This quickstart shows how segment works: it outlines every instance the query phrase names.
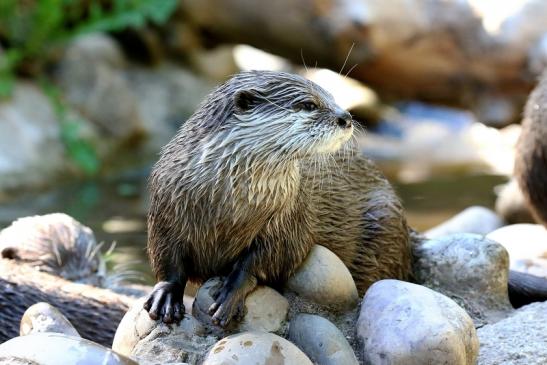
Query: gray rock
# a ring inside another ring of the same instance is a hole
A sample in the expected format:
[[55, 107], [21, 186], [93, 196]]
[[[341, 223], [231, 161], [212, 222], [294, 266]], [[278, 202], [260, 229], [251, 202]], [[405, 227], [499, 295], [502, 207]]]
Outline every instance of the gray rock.
[[547, 277], [547, 230], [542, 225], [534, 224], [516, 224], [501, 228], [487, 235], [488, 238], [501, 244], [509, 252], [510, 268], [517, 271], [528, 273], [533, 275]]
[[260, 332], [243, 332], [224, 338], [216, 343], [208, 353], [201, 365], [230, 365], [241, 364], [270, 365], [268, 364], [289, 365], [295, 364], [302, 365], [312, 365], [312, 363], [306, 355], [293, 344], [281, 337], [270, 333]]
[[332, 252], [323, 246], [315, 245], [304, 262], [293, 276], [287, 282], [286, 287], [300, 296], [319, 304], [348, 309], [355, 307], [359, 300], [357, 289], [354, 281], [349, 271], [342, 261]]
[[411, 365], [434, 364], [475, 364], [479, 345], [473, 322], [466, 312], [450, 299], [425, 287], [396, 280], [381, 280], [370, 287], [363, 300], [357, 326], [357, 332], [364, 345], [363, 351], [365, 363], [374, 364]]
[[499, 218], [495, 212], [487, 208], [479, 206], [474, 206], [465, 209], [447, 221], [425, 232], [424, 235], [429, 238], [436, 238], [456, 233], [472, 233], [485, 235], [503, 226], [504, 222]]
[[120, 365], [137, 365], [136, 362], [105, 347], [90, 341], [80, 338], [57, 333], [36, 333], [25, 336], [16, 337], [0, 345], [0, 363], [6, 364], [16, 360], [21, 362], [12, 362], [19, 364], [34, 364], [47, 365], [70, 364], [97, 364]]
[[41, 302], [33, 305], [26, 310], [21, 320], [20, 327], [20, 335], [22, 336], [37, 333], [50, 332], [63, 334], [76, 337], [80, 337], [77, 331], [66, 317], [55, 307], [45, 302]]
[[222, 286], [222, 281], [218, 278], [212, 278], [203, 284], [198, 291], [192, 309], [192, 314], [218, 336], [222, 336], [233, 331], [253, 331], [278, 332], [282, 330], [286, 321], [289, 305], [288, 300], [276, 291], [266, 286], [260, 286], [248, 295], [245, 301], [245, 314], [241, 322], [232, 321], [226, 330], [212, 324], [208, 309], [213, 303], [212, 294]]
[[152, 321], [148, 314], [143, 308], [145, 298], [141, 298], [133, 305], [120, 322], [113, 341], [112, 349], [120, 354], [139, 358], [139, 360], [163, 363], [182, 361], [194, 363], [203, 356], [216, 339], [205, 336], [204, 327], [190, 315], [186, 315], [179, 325], [166, 325], [159, 321]]
[[67, 166], [64, 156], [64, 147], [60, 138], [60, 127], [51, 103], [41, 90], [31, 84], [20, 82], [16, 84], [11, 99], [0, 102], [0, 191], [9, 189], [31, 187], [43, 185], [50, 179], [55, 176]]
[[524, 196], [521, 191], [515, 179], [511, 179], [508, 183], [496, 188], [497, 197], [495, 207], [496, 213], [509, 224], [522, 223], [531, 223], [535, 222], [525, 200]]
[[184, 69], [170, 64], [162, 64], [152, 69], [139, 67], [130, 67], [125, 71], [125, 75], [134, 96], [138, 103], [137, 107], [142, 121], [142, 126], [150, 137], [147, 141], [148, 146], [156, 151], [170, 140], [180, 125], [191, 116], [202, 99], [216, 86], [211, 82], [198, 77]]
[[420, 246], [415, 248], [414, 274], [417, 282], [446, 295], [465, 308], [478, 325], [497, 320], [506, 316], [511, 309], [507, 293], [508, 268], [509, 262], [507, 251], [496, 242], [475, 234], [461, 233], [424, 241]]
[[142, 121], [138, 112], [138, 101], [134, 96], [129, 85], [122, 72], [126, 64], [122, 51], [112, 38], [102, 34], [92, 34], [76, 38], [67, 48], [58, 68], [57, 78], [69, 102], [99, 127], [106, 136], [120, 138], [127, 138], [140, 133]]
[[291, 320], [288, 337], [291, 342], [295, 344], [315, 363], [323, 365], [349, 365], [353, 364], [358, 365], [357, 359], [350, 345], [340, 330], [335, 325], [325, 318], [316, 315], [306, 314], [300, 314]]
[[490, 324], [478, 329], [478, 335], [480, 343], [479, 359], [478, 363], [481, 365], [499, 365], [503, 364], [520, 365], [538, 365], [547, 363], [547, 332], [545, 329], [545, 323], [547, 323], [547, 302], [541, 303], [534, 303], [516, 310], [511, 316], [494, 324]]

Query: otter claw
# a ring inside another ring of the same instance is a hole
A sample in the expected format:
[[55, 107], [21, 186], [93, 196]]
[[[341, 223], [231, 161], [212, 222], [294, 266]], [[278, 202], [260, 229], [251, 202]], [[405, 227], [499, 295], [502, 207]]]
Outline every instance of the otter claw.
[[171, 282], [158, 282], [155, 286], [152, 292], [144, 303], [143, 308], [148, 311], [149, 315], [152, 320], [156, 320], [161, 319], [164, 323], [168, 324], [182, 320], [184, 312], [184, 307], [182, 301], [182, 289], [180, 284]]
[[227, 288], [226, 286], [221, 288], [218, 292], [213, 295], [215, 301], [208, 309], [209, 314], [212, 315], [212, 323], [222, 327], [226, 327], [234, 317], [237, 320], [243, 318], [244, 308], [244, 302], [245, 296], [241, 291], [231, 288]]

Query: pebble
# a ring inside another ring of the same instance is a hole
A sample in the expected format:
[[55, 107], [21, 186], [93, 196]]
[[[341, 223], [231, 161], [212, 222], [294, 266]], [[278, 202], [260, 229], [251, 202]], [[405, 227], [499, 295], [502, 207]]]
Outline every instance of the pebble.
[[343, 309], [350, 309], [356, 306], [359, 301], [359, 295], [354, 281], [348, 269], [340, 259], [332, 252], [323, 246], [315, 245], [304, 262], [294, 275], [287, 282], [287, 288], [303, 298], [314, 302], [318, 304], [334, 306]]
[[105, 347], [93, 342], [80, 338], [57, 333], [34, 333], [24, 336], [16, 337], [0, 345], [0, 363], [5, 364], [9, 363], [24, 364], [56, 365], [63, 364], [96, 364], [119, 365], [138, 365], [136, 362]]
[[[287, 299], [273, 289], [265, 286], [258, 286], [255, 290], [248, 295], [245, 301], [245, 314], [240, 323], [234, 320], [228, 326], [227, 330], [248, 331], [277, 332], [281, 330], [286, 322], [289, 306]], [[199, 320], [213, 331], [217, 335], [223, 336], [225, 331], [219, 327], [212, 324], [211, 320], [211, 316], [208, 312], [208, 308], [213, 304], [212, 294], [223, 284], [221, 278], [212, 278], [202, 285], [198, 291], [192, 310], [192, 314]]]
[[291, 320], [288, 337], [291, 342], [295, 344], [315, 363], [323, 365], [358, 365], [357, 359], [350, 345], [340, 330], [330, 321], [318, 315], [306, 314], [300, 314]]
[[547, 277], [547, 230], [542, 225], [534, 224], [516, 224], [503, 227], [487, 235], [488, 238], [501, 244], [509, 252], [510, 268], [514, 270], [527, 273], [538, 276]]
[[507, 251], [499, 244], [480, 235], [467, 233], [460, 233], [429, 240], [423, 242], [415, 250], [414, 273], [417, 282], [443, 294], [455, 300], [459, 305], [463, 306], [472, 317], [477, 325], [495, 321], [506, 316], [508, 312], [512, 310], [507, 293], [508, 271], [509, 261]]
[[63, 334], [76, 337], [80, 337], [77, 331], [69, 321], [56, 307], [44, 302], [40, 302], [33, 305], [26, 310], [21, 320], [20, 327], [20, 335], [22, 336], [34, 333], [39, 333], [50, 332]]
[[487, 208], [479, 206], [474, 206], [467, 208], [445, 222], [425, 232], [424, 235], [429, 238], [436, 238], [455, 233], [472, 233], [485, 235], [503, 226], [504, 224], [503, 220], [493, 211]]
[[166, 325], [159, 321], [152, 320], [143, 308], [145, 298], [140, 298], [133, 305], [120, 322], [113, 341], [112, 349], [117, 352], [126, 356], [137, 356], [144, 359], [159, 359], [164, 363], [173, 362], [181, 358], [187, 358], [191, 360], [196, 360], [205, 353], [207, 346], [215, 342], [206, 338], [204, 328], [195, 318], [187, 314], [179, 324], [173, 325]]
[[449, 364], [454, 365], [475, 364], [478, 354], [479, 344], [473, 322], [467, 313], [452, 300], [439, 293], [422, 286], [395, 280], [381, 280], [371, 286], [364, 297], [357, 325], [357, 334], [364, 344], [363, 353], [366, 364], [412, 365], [433, 364]]
[[268, 365], [272, 364], [281, 365], [313, 365], [312, 361], [296, 346], [283, 338], [271, 333], [252, 331], [254, 332], [244, 332], [226, 337], [216, 343], [207, 354], [202, 365], [234, 365], [239, 364]]

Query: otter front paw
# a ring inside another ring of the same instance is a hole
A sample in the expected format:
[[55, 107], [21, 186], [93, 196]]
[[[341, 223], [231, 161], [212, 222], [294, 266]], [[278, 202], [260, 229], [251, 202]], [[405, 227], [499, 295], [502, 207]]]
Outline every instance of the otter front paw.
[[216, 325], [223, 327], [225, 327], [230, 323], [231, 319], [242, 320], [244, 313], [244, 303], [246, 295], [245, 291], [231, 286], [227, 283], [225, 283], [222, 288], [213, 295], [215, 301], [209, 308], [209, 314], [212, 315], [212, 322]]
[[154, 287], [152, 292], [148, 297], [143, 305], [144, 309], [148, 311], [150, 318], [154, 320], [160, 319], [167, 324], [181, 321], [185, 311], [183, 303], [183, 289], [181, 284], [177, 282], [171, 282], [163, 281], [157, 283]]

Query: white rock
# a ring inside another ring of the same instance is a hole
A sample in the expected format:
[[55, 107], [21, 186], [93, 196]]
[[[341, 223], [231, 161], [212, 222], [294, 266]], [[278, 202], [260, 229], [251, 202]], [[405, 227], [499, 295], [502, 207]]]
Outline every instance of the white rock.
[[26, 310], [21, 320], [20, 327], [20, 335], [22, 336], [37, 333], [50, 332], [63, 334], [76, 337], [80, 337], [77, 331], [66, 317], [55, 307], [45, 302], [41, 302], [33, 305]]
[[357, 325], [357, 332], [364, 345], [363, 351], [365, 363], [375, 364], [410, 365], [435, 364], [449, 364], [454, 365], [475, 364], [479, 345], [473, 322], [466, 312], [450, 299], [425, 287], [396, 280], [382, 280], [372, 285], [364, 297]]
[[[245, 301], [245, 314], [240, 323], [233, 320], [227, 330], [248, 331], [277, 332], [281, 330], [286, 321], [289, 305], [287, 299], [273, 289], [265, 286], [259, 286], [252, 292], [247, 297]], [[192, 310], [192, 314], [215, 333], [221, 336], [226, 332], [219, 327], [212, 324], [210, 315], [207, 310], [213, 303], [212, 294], [222, 285], [222, 281], [218, 278], [212, 278], [203, 284], [198, 291]]]
[[478, 206], [474, 206], [465, 209], [447, 221], [425, 232], [425, 236], [429, 238], [435, 238], [456, 233], [473, 233], [485, 235], [505, 225], [501, 218], [496, 215], [498, 214], [487, 208]]
[[[156, 352], [161, 346], [163, 354], [161, 358], [162, 362], [172, 362], [183, 357], [191, 359], [197, 359], [205, 353], [207, 346], [202, 346], [202, 340], [201, 336], [205, 335], [203, 326], [195, 319], [189, 315], [185, 315], [180, 324], [166, 325], [159, 321], [151, 320], [147, 312], [143, 308], [145, 298], [140, 298], [133, 305], [123, 318], [119, 325], [114, 338], [112, 348], [114, 351], [127, 356], [138, 356], [144, 358], [153, 357], [157, 356]], [[207, 339], [202, 339], [210, 346], [214, 341]], [[197, 345], [193, 346], [195, 341]]]
[[487, 235], [487, 238], [491, 239], [499, 243], [505, 247], [509, 254], [510, 264], [510, 268], [517, 271], [528, 273], [533, 275], [547, 277], [547, 231], [542, 225], [534, 224], [516, 224], [501, 228]]
[[[0, 363], [5, 364], [10, 361], [21, 360], [25, 361], [24, 364], [56, 365], [63, 364], [98, 364], [121, 365], [137, 365], [136, 362], [105, 347], [95, 343], [78, 337], [74, 337], [56, 333], [36, 333], [28, 335], [14, 338], [0, 345]], [[16, 362], [16, 364], [21, 364], [21, 362]]]
[[342, 261], [332, 252], [323, 246], [315, 245], [304, 262], [293, 276], [287, 281], [287, 288], [304, 298], [323, 305], [330, 305], [346, 309], [354, 307], [360, 301], [355, 283], [349, 271]]
[[35, 186], [43, 184], [65, 168], [64, 146], [60, 138], [60, 126], [50, 101], [38, 88], [28, 83], [19, 82], [16, 85], [11, 98], [0, 103], [0, 190]]
[[545, 323], [547, 323], [547, 302], [541, 303], [534, 303], [516, 310], [511, 316], [499, 322], [481, 327], [477, 331], [480, 343], [479, 360], [479, 365], [496, 365], [500, 364], [523, 365], [534, 365], [547, 364], [547, 332], [545, 329]]
[[318, 315], [304, 314], [300, 314], [291, 320], [288, 337], [290, 341], [297, 345], [315, 363], [323, 365], [351, 365], [353, 364], [358, 365], [357, 359], [350, 345], [340, 330], [330, 321]]
[[258, 332], [245, 332], [233, 335], [222, 339], [215, 344], [208, 353], [201, 365], [231, 365], [240, 364], [267, 365], [271, 364], [282, 365], [290, 365], [294, 364], [303, 365], [312, 365], [312, 363], [306, 355], [293, 344], [281, 337], [270, 333]]
[[475, 234], [461, 233], [424, 241], [414, 250], [414, 273], [417, 282], [437, 291], [453, 299], [465, 308], [478, 325], [497, 320], [505, 316], [511, 309], [507, 293], [508, 271], [508, 256], [506, 250], [496, 242]]

